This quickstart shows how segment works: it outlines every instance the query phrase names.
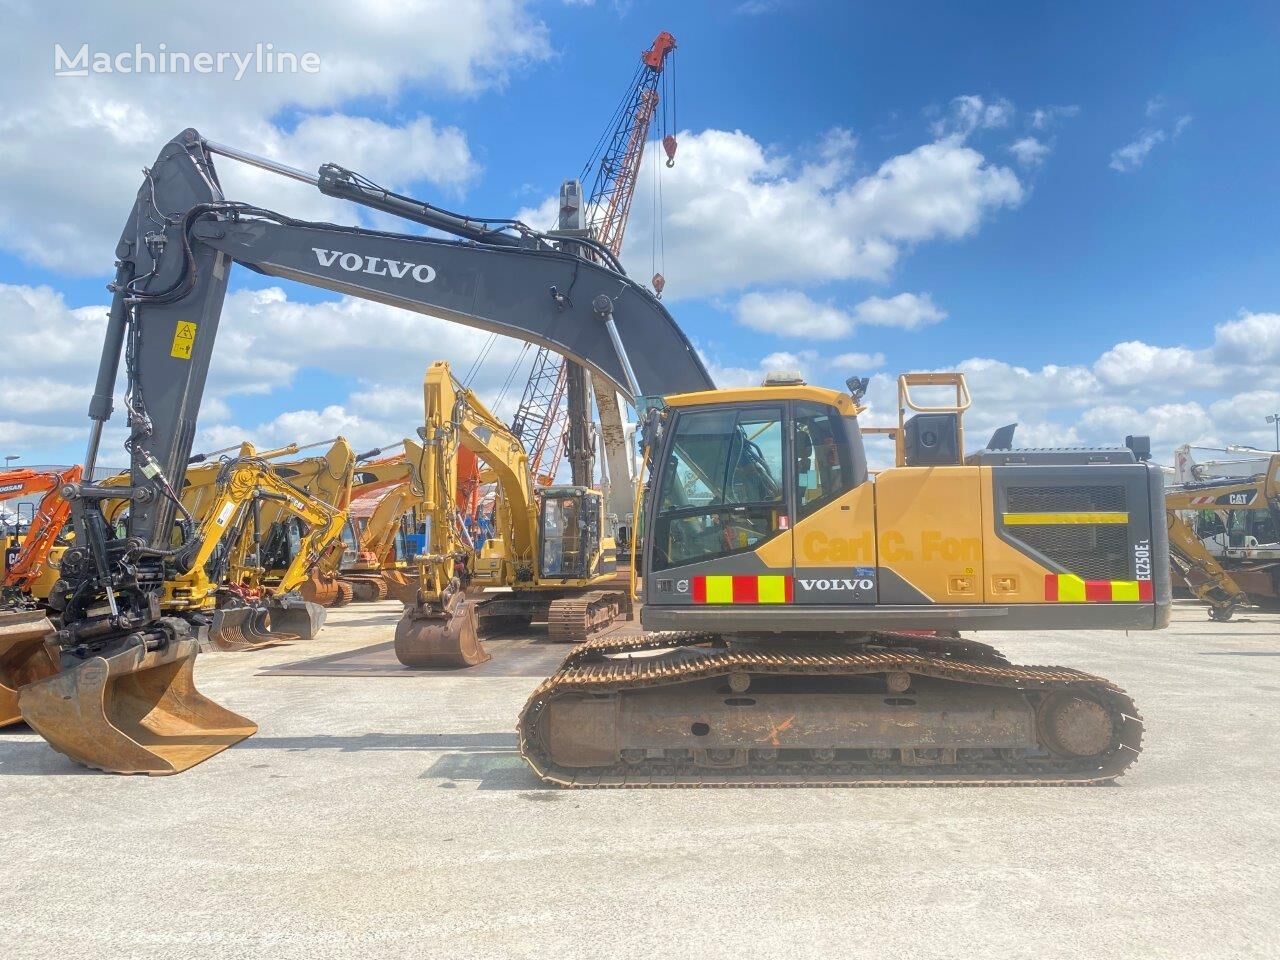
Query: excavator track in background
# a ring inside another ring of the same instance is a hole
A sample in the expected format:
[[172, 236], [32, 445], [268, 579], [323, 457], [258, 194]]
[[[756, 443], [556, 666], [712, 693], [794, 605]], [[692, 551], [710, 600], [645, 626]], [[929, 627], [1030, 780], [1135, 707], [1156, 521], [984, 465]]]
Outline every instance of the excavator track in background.
[[21, 722], [23, 718], [19, 707], [18, 692], [21, 687], [56, 674], [59, 670], [58, 655], [50, 642], [54, 635], [54, 628], [43, 611], [0, 612], [0, 728]]
[[518, 722], [521, 754], [544, 781], [580, 787], [1029, 785], [1056, 786], [1101, 784], [1120, 777], [1141, 751], [1142, 721], [1128, 695], [1105, 679], [1067, 668], [1010, 665], [992, 647], [941, 638], [869, 633], [859, 644], [797, 644], [787, 651], [727, 645], [714, 633], [659, 633], [630, 637], [603, 637], [572, 650], [560, 667], [529, 699]]
[[351, 587], [353, 594], [353, 602], [365, 603], [370, 602], [376, 602], [386, 599], [389, 594], [389, 589], [386, 579], [379, 573], [365, 575], [347, 574], [342, 575], [342, 582]]
[[558, 643], [583, 643], [595, 634], [611, 625], [623, 616], [626, 609], [627, 591], [597, 590], [570, 597], [560, 598], [551, 601], [547, 615], [548, 640]]

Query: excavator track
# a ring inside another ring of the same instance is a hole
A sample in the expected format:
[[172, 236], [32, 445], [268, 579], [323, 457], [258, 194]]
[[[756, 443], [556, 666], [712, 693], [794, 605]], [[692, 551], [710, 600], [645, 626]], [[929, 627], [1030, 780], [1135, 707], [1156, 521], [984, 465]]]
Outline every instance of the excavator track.
[[615, 622], [624, 612], [626, 597], [624, 592], [605, 590], [598, 590], [571, 597], [555, 599], [550, 603], [547, 618], [549, 641], [560, 643], [584, 643], [595, 633]]
[[1101, 784], [1120, 777], [1140, 753], [1143, 726], [1132, 700], [1110, 681], [1069, 668], [1010, 665], [995, 649], [969, 641], [889, 634], [870, 634], [857, 644], [797, 644], [785, 651], [729, 645], [712, 633], [662, 633], [639, 636], [598, 638], [570, 651], [558, 671], [533, 693], [522, 712], [518, 728], [522, 756], [544, 781], [571, 787], [818, 786], [1061, 786]]
[[361, 603], [374, 602], [386, 599], [389, 592], [387, 580], [379, 573], [360, 575], [343, 575], [342, 582], [350, 586], [353, 592], [353, 601]]

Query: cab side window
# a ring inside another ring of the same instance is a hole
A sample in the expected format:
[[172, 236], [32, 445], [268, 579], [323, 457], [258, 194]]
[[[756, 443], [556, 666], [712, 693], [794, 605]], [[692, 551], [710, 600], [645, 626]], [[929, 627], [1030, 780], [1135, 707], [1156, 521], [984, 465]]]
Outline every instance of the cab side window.
[[798, 519], [802, 519], [857, 485], [858, 480], [843, 419], [837, 409], [813, 402], [799, 402], [795, 408], [793, 453], [795, 458], [796, 498]]

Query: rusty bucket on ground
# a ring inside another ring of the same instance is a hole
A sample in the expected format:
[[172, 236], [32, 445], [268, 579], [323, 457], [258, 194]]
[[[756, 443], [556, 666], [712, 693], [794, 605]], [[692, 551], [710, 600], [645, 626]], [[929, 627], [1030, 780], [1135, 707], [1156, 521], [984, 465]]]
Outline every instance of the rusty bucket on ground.
[[462, 593], [456, 593], [442, 609], [434, 609], [424, 603], [407, 604], [395, 631], [394, 648], [398, 660], [406, 666], [416, 668], [463, 668], [477, 665], [492, 659], [480, 642], [475, 607]]
[[323, 606], [292, 596], [286, 596], [272, 601], [268, 604], [269, 619], [269, 629], [275, 633], [286, 633], [294, 635], [302, 641], [314, 640], [326, 622], [327, 613]]
[[406, 604], [416, 603], [420, 580], [416, 573], [408, 574], [398, 570], [383, 571], [382, 575], [387, 585], [388, 594], [391, 598]]
[[197, 691], [192, 674], [198, 646], [194, 639], [178, 639], [160, 650], [148, 651], [137, 645], [111, 655], [94, 657], [57, 675], [26, 685], [18, 692], [22, 716], [52, 747], [77, 762], [112, 773], [166, 775], [184, 771], [256, 733], [255, 723], [217, 704]]
[[325, 609], [317, 604], [290, 597], [260, 605], [222, 608], [214, 613], [208, 634], [209, 644], [213, 649], [226, 652], [254, 650], [315, 638], [325, 621]]
[[18, 690], [23, 686], [56, 674], [59, 669], [57, 652], [51, 643], [54, 632], [53, 626], [42, 611], [0, 612], [0, 727], [21, 722], [22, 718], [18, 703]]

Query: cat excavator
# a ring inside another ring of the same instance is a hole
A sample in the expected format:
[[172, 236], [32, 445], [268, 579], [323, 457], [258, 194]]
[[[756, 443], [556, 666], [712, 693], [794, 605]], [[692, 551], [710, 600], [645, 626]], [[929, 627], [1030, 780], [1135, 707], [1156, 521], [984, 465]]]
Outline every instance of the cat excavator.
[[[353, 602], [377, 602], [404, 588], [403, 578], [395, 564], [384, 570], [383, 559], [393, 548], [403, 513], [412, 507], [413, 497], [408, 488], [409, 467], [403, 454], [360, 464], [352, 483], [348, 524], [344, 533], [345, 549], [338, 572], [340, 579], [351, 588]], [[363, 519], [355, 516], [357, 504], [361, 506], [376, 499], [377, 503]]]
[[[1159, 630], [1169, 622], [1170, 590], [1162, 476], [1135, 441], [1129, 449], [979, 450], [966, 455], [963, 417], [970, 399], [962, 376], [912, 373], [900, 379], [895, 467], [870, 474], [859, 428], [866, 382], [852, 378], [844, 391], [789, 380], [754, 388], [717, 389], [688, 339], [661, 302], [586, 232], [541, 233], [520, 222], [469, 218], [394, 192], [332, 163], [314, 175], [184, 131], [165, 145], [145, 175], [122, 235], [102, 356], [91, 404], [85, 472], [91, 477], [123, 358], [131, 476], [127, 530], [113, 531], [101, 515], [101, 500], [121, 494], [89, 483], [66, 485], [78, 536], [61, 569], [76, 599], [49, 640], [59, 652], [59, 673], [18, 688], [20, 712], [58, 749], [78, 730], [76, 759], [117, 771], [175, 772], [251, 736], [254, 724], [204, 699], [191, 683], [196, 646], [187, 621], [160, 613], [164, 564], [176, 549], [169, 539], [227, 287], [234, 265], [531, 341], [580, 363], [638, 408], [650, 479], [637, 493], [644, 548], [634, 545], [643, 635], [604, 635], [572, 648], [561, 667], [532, 693], [517, 725], [522, 756], [545, 781], [574, 786], [680, 785], [1091, 784], [1115, 780], [1141, 749], [1142, 721], [1130, 697], [1106, 679], [1068, 667], [1014, 666], [990, 646], [948, 635], [961, 631], [1117, 631]], [[223, 197], [214, 157], [244, 162], [457, 239], [306, 221]], [[165, 762], [118, 763], [97, 737], [123, 736]], [[921, 397], [920, 389], [955, 391], [945, 403]]]
[[[1275, 605], [1280, 592], [1280, 453], [1270, 456], [1263, 471], [1251, 477], [1219, 478], [1171, 485], [1166, 491], [1166, 508], [1171, 557], [1187, 586], [1207, 606], [1211, 620], [1229, 621], [1239, 606], [1250, 604]], [[1206, 547], [1204, 539], [1208, 535], [1226, 541], [1219, 557]], [[1200, 516], [1189, 522], [1184, 515], [1194, 511]]]
[[[524, 445], [469, 389], [454, 380], [447, 361], [435, 361], [424, 375], [424, 424], [418, 441], [405, 440], [406, 457], [414, 469], [412, 479], [430, 530], [430, 541], [418, 560], [420, 586], [414, 603], [407, 603], [395, 635], [395, 652], [401, 663], [411, 667], [468, 667], [491, 659], [480, 640], [479, 615], [546, 621], [552, 641], [579, 642], [616, 620], [626, 605], [626, 587], [617, 581], [616, 546], [605, 534], [604, 501], [601, 492], [587, 487], [538, 485], [531, 474]], [[495, 475], [498, 492], [497, 528], [501, 535], [478, 545], [472, 541], [457, 505], [459, 449], [468, 450]], [[475, 592], [497, 587], [505, 591], [476, 601]]]

